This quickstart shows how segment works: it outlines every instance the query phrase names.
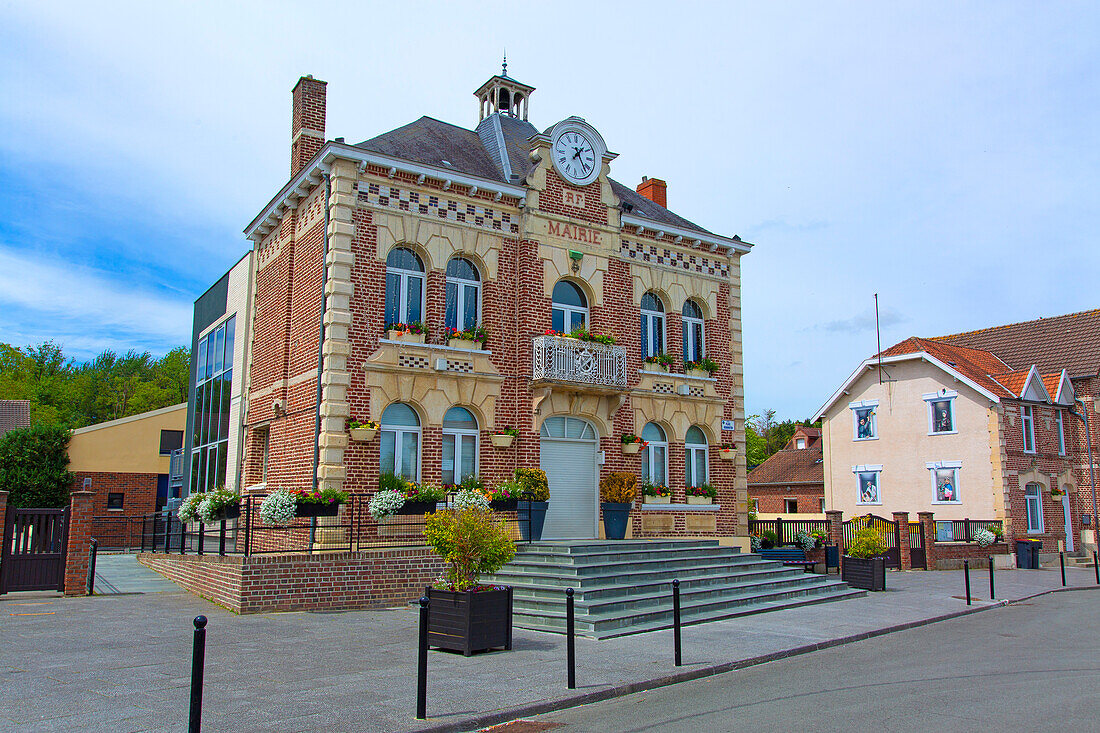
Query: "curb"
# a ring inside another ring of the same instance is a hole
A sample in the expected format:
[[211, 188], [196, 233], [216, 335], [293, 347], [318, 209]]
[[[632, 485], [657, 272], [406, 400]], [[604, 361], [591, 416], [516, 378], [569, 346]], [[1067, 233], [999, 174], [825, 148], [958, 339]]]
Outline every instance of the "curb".
[[1100, 586], [1077, 586], [1051, 589], [1014, 599], [998, 600], [979, 607], [971, 607], [958, 611], [856, 634], [740, 660], [613, 687], [597, 691], [523, 706], [429, 727], [416, 729], [416, 733], [464, 733], [522, 718], [538, 715], [725, 673], [783, 659], [928, 625], [993, 609], [1006, 607], [1052, 593], [1075, 591], [1098, 590]]

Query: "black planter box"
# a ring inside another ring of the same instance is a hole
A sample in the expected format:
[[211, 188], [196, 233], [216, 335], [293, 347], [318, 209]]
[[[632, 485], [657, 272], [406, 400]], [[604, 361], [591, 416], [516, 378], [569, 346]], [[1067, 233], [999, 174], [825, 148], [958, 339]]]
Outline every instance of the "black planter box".
[[240, 503], [236, 503], [223, 506], [215, 515], [215, 521], [222, 521], [240, 518]]
[[490, 501], [490, 508], [494, 511], [513, 511], [517, 509], [518, 501], [515, 499], [510, 499], [508, 500], [494, 500]]
[[423, 515], [435, 511], [437, 507], [438, 502], [411, 502], [407, 501], [404, 505], [397, 510], [395, 514], [402, 515]]
[[475, 651], [486, 650], [498, 647], [510, 650], [512, 646], [512, 588], [508, 587], [502, 590], [457, 592], [427, 588], [426, 594], [430, 602], [428, 616], [428, 645], [461, 652], [468, 657]]
[[296, 517], [332, 517], [337, 516], [341, 504], [337, 503], [324, 504], [316, 503], [298, 503], [296, 506]]
[[885, 558], [880, 557], [872, 558], [857, 558], [844, 556], [841, 569], [842, 580], [853, 587], [873, 591], [885, 591]]

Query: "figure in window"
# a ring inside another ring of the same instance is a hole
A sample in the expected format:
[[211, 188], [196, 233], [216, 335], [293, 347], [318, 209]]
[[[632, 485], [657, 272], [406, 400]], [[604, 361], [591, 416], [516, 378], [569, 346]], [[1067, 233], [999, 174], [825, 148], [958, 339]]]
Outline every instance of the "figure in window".
[[949, 432], [952, 430], [951, 405], [949, 401], [933, 402], [934, 422], [934, 432]]
[[861, 503], [878, 503], [878, 497], [877, 476], [873, 473], [862, 473], [860, 476], [860, 499]]
[[940, 475], [937, 484], [938, 501], [942, 501], [946, 502], [955, 501], [956, 493], [953, 483], [953, 472]]
[[857, 437], [861, 439], [870, 438], [874, 437], [873, 415], [874, 416], [873, 410], [869, 409], [856, 410], [857, 420]]

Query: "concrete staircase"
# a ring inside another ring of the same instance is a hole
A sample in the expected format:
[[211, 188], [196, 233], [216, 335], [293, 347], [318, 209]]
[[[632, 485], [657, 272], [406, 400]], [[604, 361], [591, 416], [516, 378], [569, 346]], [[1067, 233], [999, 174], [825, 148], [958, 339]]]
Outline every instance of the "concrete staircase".
[[566, 587], [574, 588], [576, 634], [592, 638], [605, 638], [672, 627], [672, 579], [680, 579], [682, 624], [690, 624], [865, 595], [831, 576], [806, 573], [800, 568], [793, 568], [705, 540], [628, 540], [616, 541], [541, 542], [518, 546], [515, 560], [483, 582], [514, 586], [513, 622], [517, 627], [560, 633], [565, 631]]

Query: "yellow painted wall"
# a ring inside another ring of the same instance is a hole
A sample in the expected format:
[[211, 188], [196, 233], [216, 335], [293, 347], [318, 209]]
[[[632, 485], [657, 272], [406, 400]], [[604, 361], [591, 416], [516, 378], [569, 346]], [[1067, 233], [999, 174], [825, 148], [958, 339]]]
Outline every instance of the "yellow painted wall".
[[187, 404], [178, 405], [75, 430], [69, 444], [70, 471], [100, 472], [147, 473], [165, 474], [169, 472], [169, 456], [159, 456], [161, 430], [185, 430]]
[[[823, 441], [826, 508], [841, 510], [846, 517], [871, 513], [888, 517], [892, 511], [908, 511], [915, 522], [917, 511], [932, 511], [938, 519], [1003, 519], [1003, 503], [994, 496], [1002, 490], [999, 473], [995, 482], [990, 429], [991, 400], [932, 365], [917, 359], [885, 365], [884, 370], [892, 380], [879, 384], [877, 369], [866, 370], [823, 416]], [[945, 389], [958, 392], [954, 405], [957, 434], [929, 435], [928, 414], [923, 395]], [[933, 484], [926, 461], [962, 461], [958, 476], [959, 504], [933, 504]], [[877, 440], [853, 441], [853, 414], [849, 402], [877, 399]], [[880, 485], [881, 505], [857, 504], [857, 478], [852, 466], [881, 464]]]

